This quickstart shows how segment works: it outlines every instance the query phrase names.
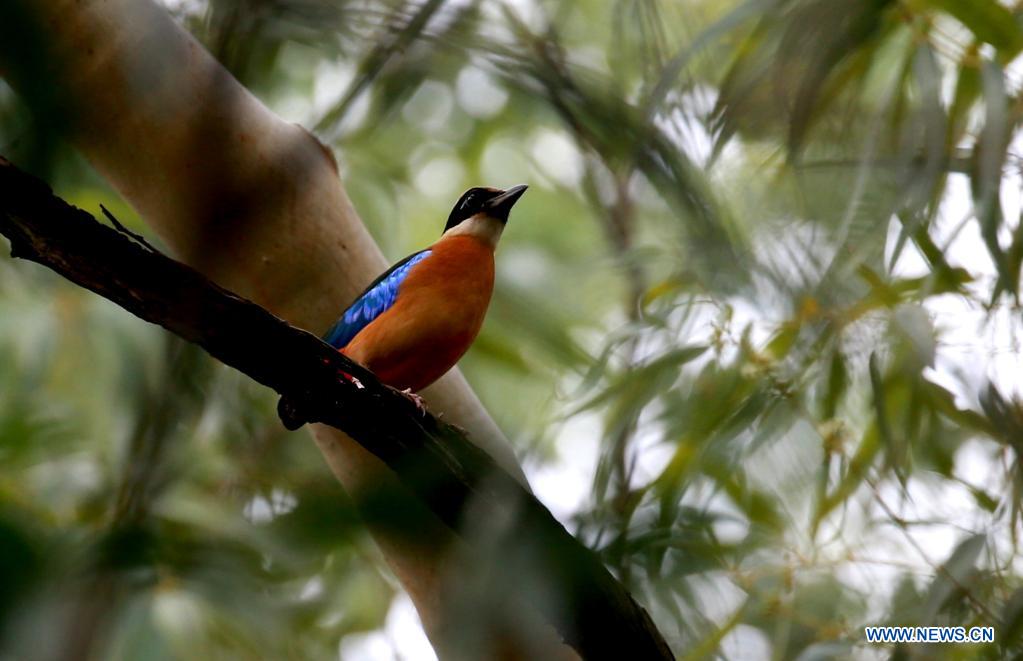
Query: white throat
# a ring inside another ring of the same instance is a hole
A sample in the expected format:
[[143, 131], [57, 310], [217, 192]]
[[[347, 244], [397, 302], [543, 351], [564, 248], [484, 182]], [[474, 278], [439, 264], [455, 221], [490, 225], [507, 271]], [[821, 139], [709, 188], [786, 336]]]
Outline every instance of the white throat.
[[478, 213], [462, 221], [458, 224], [444, 232], [443, 236], [448, 237], [462, 235], [468, 235], [476, 238], [495, 248], [504, 228], [504, 223], [486, 214]]

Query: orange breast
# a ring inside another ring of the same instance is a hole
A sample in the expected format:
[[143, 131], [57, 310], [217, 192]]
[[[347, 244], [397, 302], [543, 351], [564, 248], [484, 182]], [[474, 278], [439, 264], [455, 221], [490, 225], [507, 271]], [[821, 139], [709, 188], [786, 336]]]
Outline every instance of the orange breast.
[[464, 235], [443, 238], [431, 247], [432, 254], [411, 269], [405, 281], [401, 284], [395, 304], [356, 335], [342, 352], [375, 373], [383, 382], [396, 388], [417, 391], [431, 384], [456, 364], [472, 343], [480, 329], [492, 294], [494, 278], [493, 249], [476, 238]]

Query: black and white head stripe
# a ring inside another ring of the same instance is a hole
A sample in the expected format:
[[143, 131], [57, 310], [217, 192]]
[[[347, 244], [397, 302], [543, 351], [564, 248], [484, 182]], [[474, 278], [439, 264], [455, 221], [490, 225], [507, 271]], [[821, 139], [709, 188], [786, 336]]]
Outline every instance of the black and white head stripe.
[[444, 232], [483, 210], [484, 203], [502, 194], [504, 190], [486, 187], [475, 187], [468, 190], [463, 194], [455, 205], [450, 214]]
[[503, 225], [507, 221], [510, 210], [528, 187], [524, 185], [518, 185], [505, 190], [482, 187], [471, 188], [463, 194], [452, 210], [445, 228], [446, 232], [474, 215], [481, 214], [499, 221]]

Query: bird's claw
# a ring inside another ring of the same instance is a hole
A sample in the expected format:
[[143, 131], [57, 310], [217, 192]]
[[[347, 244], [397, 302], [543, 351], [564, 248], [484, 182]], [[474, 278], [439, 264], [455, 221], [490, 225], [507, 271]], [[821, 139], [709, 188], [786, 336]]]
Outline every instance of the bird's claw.
[[415, 405], [417, 410], [423, 415], [426, 416], [427, 410], [424, 399], [414, 392], [409, 388], [400, 391], [400, 393], [410, 400]]
[[365, 387], [358, 378], [342, 370], [338, 370], [338, 376], [342, 379], [347, 381], [353, 384], [356, 388], [360, 390], [365, 389]]

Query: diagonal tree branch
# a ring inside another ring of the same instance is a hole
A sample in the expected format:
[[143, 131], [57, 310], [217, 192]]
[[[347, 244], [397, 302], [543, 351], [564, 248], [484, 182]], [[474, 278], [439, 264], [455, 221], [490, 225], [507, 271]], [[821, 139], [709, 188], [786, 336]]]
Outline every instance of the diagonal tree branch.
[[[215, 282], [254, 301], [281, 318], [312, 331], [325, 331], [343, 308], [388, 264], [349, 200], [330, 150], [302, 128], [275, 115], [184, 30], [156, 0], [0, 0], [0, 74], [47, 130], [45, 140], [66, 139], [164, 241], [168, 252]], [[451, 576], [480, 570], [472, 556], [450, 554], [453, 537], [443, 524], [422, 507], [380, 460], [339, 430], [317, 423], [310, 432], [330, 469], [366, 516], [367, 526], [390, 568], [413, 601], [430, 641], [443, 647], [443, 632], [459, 629], [447, 609]], [[456, 368], [422, 393], [430, 406], [470, 432], [470, 438], [523, 484], [527, 483], [510, 444]], [[528, 626], [530, 632], [510, 637], [537, 645], [547, 658], [570, 652], [547, 628]], [[381, 491], [404, 502], [382, 513], [399, 512], [409, 525], [385, 524], [365, 509]], [[521, 627], [495, 612], [492, 623], [499, 630]]]
[[[11, 241], [12, 255], [45, 265], [72, 281], [111, 300], [141, 318], [160, 325], [203, 348], [213, 356], [286, 397], [289, 411], [307, 421], [323, 422], [344, 431], [381, 460], [449, 528], [458, 535], [468, 506], [485, 519], [509, 521], [506, 543], [518, 546], [541, 581], [518, 581], [520, 596], [540, 610], [565, 640], [586, 659], [672, 659], [671, 652], [646, 613], [608, 571], [593, 552], [574, 539], [536, 498], [455, 427], [418, 411], [411, 402], [310, 333], [293, 327], [255, 304], [217, 286], [200, 273], [111, 228], [53, 195], [48, 186], [0, 158], [0, 232]], [[340, 371], [358, 377], [361, 389], [339, 376]]]

